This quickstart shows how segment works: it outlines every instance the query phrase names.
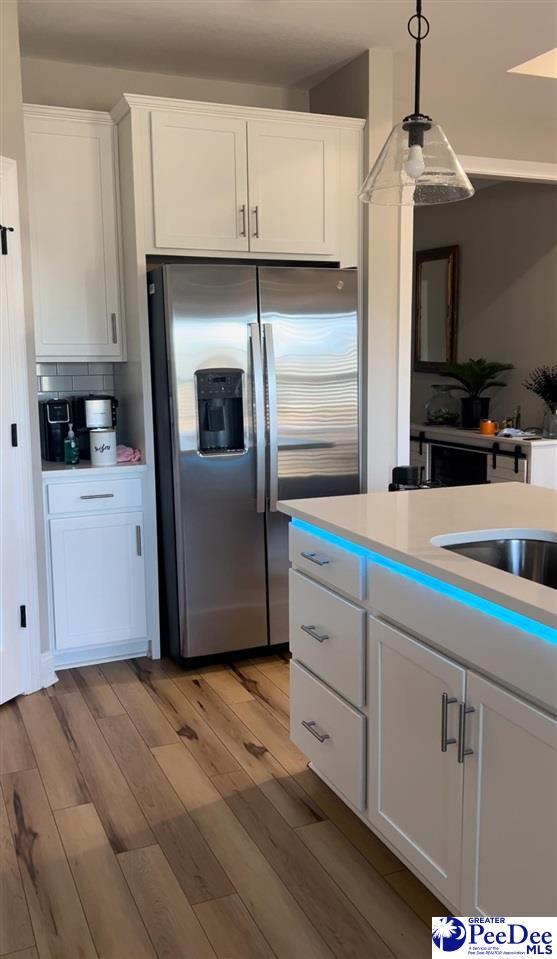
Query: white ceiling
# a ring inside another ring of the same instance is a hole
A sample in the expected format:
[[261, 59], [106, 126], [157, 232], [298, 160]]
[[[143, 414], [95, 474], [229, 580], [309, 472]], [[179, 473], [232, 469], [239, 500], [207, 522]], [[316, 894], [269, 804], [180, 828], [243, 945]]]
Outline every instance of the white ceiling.
[[[22, 53], [26, 56], [174, 74], [291, 86], [307, 87], [370, 47], [387, 47], [399, 52], [399, 82], [411, 87], [412, 43], [406, 32], [406, 23], [414, 8], [413, 0], [19, 0]], [[557, 85], [553, 80], [507, 74], [508, 69], [557, 45], [557, 3], [547, 0], [424, 0], [424, 12], [431, 20], [431, 33], [424, 45], [424, 85], [426, 94], [441, 86], [458, 87], [460, 93], [481, 92], [483, 107], [490, 106], [496, 121], [499, 109], [508, 113], [515, 101], [519, 115], [530, 108], [540, 117], [555, 113]]]

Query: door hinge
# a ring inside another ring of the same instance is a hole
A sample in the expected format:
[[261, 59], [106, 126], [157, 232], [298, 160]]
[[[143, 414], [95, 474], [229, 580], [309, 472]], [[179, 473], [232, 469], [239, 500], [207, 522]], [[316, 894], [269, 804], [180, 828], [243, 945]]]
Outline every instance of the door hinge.
[[11, 443], [12, 447], [18, 447], [18, 437], [17, 424], [12, 422], [11, 427]]
[[0, 243], [1, 255], [8, 255], [7, 234], [9, 232], [14, 232], [14, 228], [0, 225]]
[[20, 628], [27, 628], [27, 623], [26, 606], [24, 605], [20, 605]]

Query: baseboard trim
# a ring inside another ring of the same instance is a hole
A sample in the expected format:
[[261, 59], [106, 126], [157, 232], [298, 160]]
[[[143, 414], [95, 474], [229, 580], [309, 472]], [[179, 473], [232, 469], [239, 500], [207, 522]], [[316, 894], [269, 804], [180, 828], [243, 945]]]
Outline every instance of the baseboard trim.
[[49, 650], [41, 654], [40, 661], [40, 674], [41, 688], [47, 688], [57, 682], [57, 678], [55, 672], [53, 651]]
[[53, 655], [53, 665], [55, 670], [89, 665], [149, 655], [150, 651], [150, 645], [147, 639], [137, 641], [90, 647], [85, 649], [79, 648], [61, 651], [55, 651]]

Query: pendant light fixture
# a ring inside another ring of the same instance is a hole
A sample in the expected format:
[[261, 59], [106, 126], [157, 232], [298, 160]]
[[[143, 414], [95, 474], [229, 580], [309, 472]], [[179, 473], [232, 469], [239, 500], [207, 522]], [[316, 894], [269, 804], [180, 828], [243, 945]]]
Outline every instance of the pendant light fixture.
[[363, 184], [359, 197], [362, 202], [383, 205], [413, 205], [417, 206], [446, 203], [465, 199], [474, 195], [474, 189], [440, 126], [420, 111], [421, 49], [421, 41], [427, 37], [430, 27], [429, 22], [422, 12], [422, 0], [417, 0], [415, 13], [408, 22], [408, 32], [415, 41], [415, 74], [414, 111], [393, 128], [376, 161]]

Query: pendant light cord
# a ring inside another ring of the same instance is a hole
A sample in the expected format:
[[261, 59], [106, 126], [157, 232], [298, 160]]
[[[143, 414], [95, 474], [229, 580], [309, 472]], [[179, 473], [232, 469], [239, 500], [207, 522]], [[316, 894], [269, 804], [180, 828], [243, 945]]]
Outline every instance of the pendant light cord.
[[[414, 98], [414, 116], [421, 116], [420, 109], [421, 69], [421, 41], [427, 37], [430, 27], [428, 19], [422, 13], [422, 0], [416, 0], [416, 13], [409, 19], [407, 27], [409, 35], [416, 41], [415, 48], [415, 75]], [[416, 32], [413, 32], [413, 21], [417, 21]]]

